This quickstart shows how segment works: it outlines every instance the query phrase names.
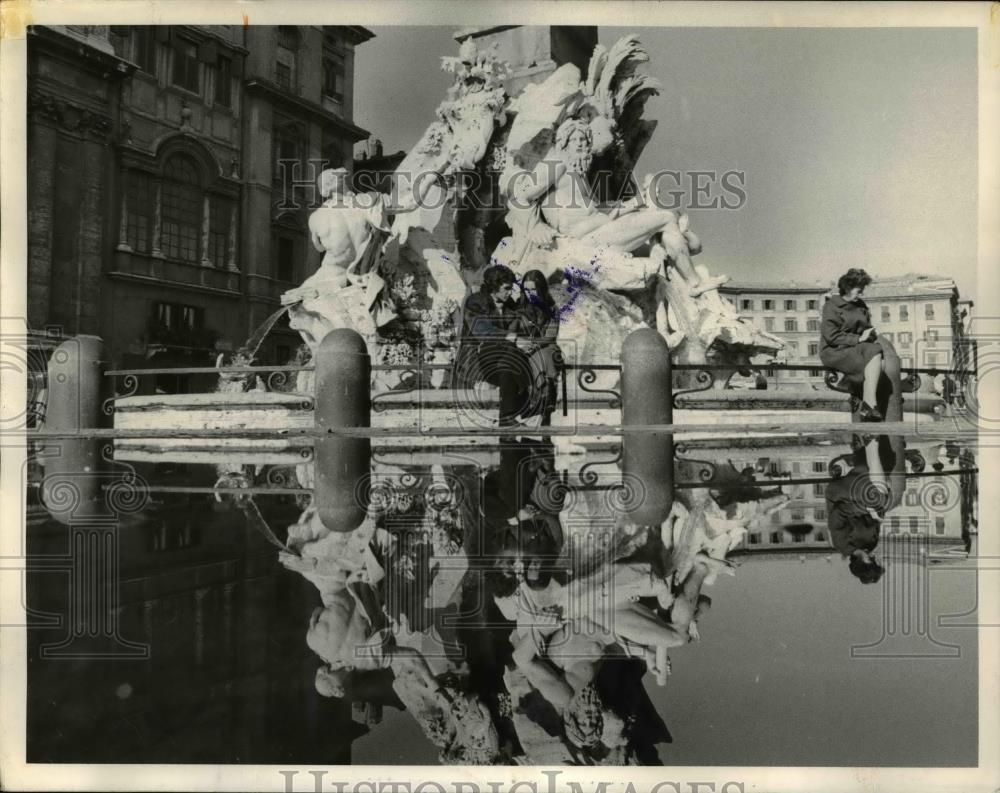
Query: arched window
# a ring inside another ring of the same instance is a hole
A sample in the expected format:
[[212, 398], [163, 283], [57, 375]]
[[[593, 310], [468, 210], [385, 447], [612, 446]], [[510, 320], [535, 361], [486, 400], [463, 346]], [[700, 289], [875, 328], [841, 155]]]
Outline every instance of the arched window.
[[238, 271], [238, 221], [239, 189], [223, 178], [212, 178], [219, 170], [210, 154], [191, 148], [172, 148], [161, 154], [160, 165], [155, 162], [125, 165], [123, 176], [118, 250], [126, 251], [232, 271]]
[[199, 262], [199, 239], [201, 235], [202, 201], [200, 182], [195, 164], [189, 157], [174, 154], [165, 164], [162, 191], [162, 251], [169, 258], [176, 258], [191, 262]]

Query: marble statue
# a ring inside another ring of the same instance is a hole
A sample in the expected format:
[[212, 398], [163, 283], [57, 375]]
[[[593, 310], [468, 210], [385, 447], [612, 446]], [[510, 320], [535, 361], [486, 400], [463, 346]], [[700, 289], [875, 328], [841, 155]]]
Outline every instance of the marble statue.
[[[571, 314], [582, 311], [581, 331], [561, 336], [574, 339], [580, 359], [596, 364], [632, 330], [653, 321], [682, 362], [705, 362], [709, 349], [719, 342], [756, 353], [779, 349], [782, 342], [743, 320], [716, 289], [728, 280], [726, 276], [711, 277], [705, 268], [693, 265], [692, 257], [701, 251], [701, 242], [691, 229], [687, 214], [659, 207], [648, 176], [633, 199], [602, 206], [594, 199], [594, 158], [627, 146], [625, 123], [635, 124], [644, 101], [659, 88], [655, 81], [635, 73], [638, 65], [649, 59], [635, 35], [623, 37], [610, 50], [597, 46], [585, 81], [573, 63], [562, 66], [541, 84], [528, 86], [510, 109], [516, 116], [506, 141], [507, 163], [499, 186], [508, 203], [507, 222], [513, 232], [492, 255], [516, 271], [538, 269], [567, 280], [562, 296], [572, 302]], [[652, 291], [655, 319], [628, 308], [610, 290]]]
[[[325, 171], [320, 180], [324, 205], [309, 218], [312, 240], [325, 256], [318, 272], [282, 297], [291, 322], [312, 350], [333, 327], [353, 327], [369, 340], [372, 351], [380, 327], [390, 329], [378, 342], [399, 342], [397, 351], [384, 350], [379, 362], [403, 362], [416, 356], [419, 318], [462, 303], [479, 270], [491, 263], [505, 263], [518, 273], [537, 268], [548, 275], [564, 322], [560, 337], [578, 363], [613, 363], [619, 360], [621, 341], [635, 328], [656, 326], [681, 363], [728, 362], [746, 364], [752, 355], [773, 354], [783, 343], [741, 316], [717, 290], [728, 279], [692, 262], [702, 247], [684, 212], [658, 207], [648, 176], [633, 199], [612, 202], [594, 192], [608, 167], [617, 181], [632, 181], [631, 169], [656, 125], [640, 117], [646, 100], [658, 91], [658, 83], [636, 71], [648, 58], [637, 37], [630, 34], [610, 48], [596, 46], [585, 78], [574, 64], [566, 64], [512, 98], [504, 87], [511, 70], [492, 50], [479, 51], [471, 39], [464, 42], [457, 57], [443, 57], [441, 67], [455, 77], [432, 122], [393, 174], [391, 198], [375, 193], [355, 194], [348, 190], [344, 170]], [[464, 214], [457, 208], [473, 188], [463, 188], [461, 174], [496, 177], [501, 203]], [[485, 250], [485, 224], [504, 220], [511, 233], [493, 250]], [[392, 284], [412, 283], [415, 296], [404, 306], [391, 299]]]
[[[347, 186], [347, 172], [343, 169], [327, 169], [320, 174], [319, 185], [324, 204], [309, 216], [309, 228], [312, 244], [324, 255], [319, 269], [299, 287], [285, 292], [281, 297], [282, 304], [289, 307], [289, 325], [300, 333], [313, 353], [329, 330], [345, 327], [353, 328], [366, 338], [374, 337], [375, 323], [371, 311], [379, 296], [383, 282], [376, 264], [383, 236], [389, 229], [387, 214], [388, 196], [377, 193], [354, 194]], [[395, 212], [406, 211], [396, 206]]]

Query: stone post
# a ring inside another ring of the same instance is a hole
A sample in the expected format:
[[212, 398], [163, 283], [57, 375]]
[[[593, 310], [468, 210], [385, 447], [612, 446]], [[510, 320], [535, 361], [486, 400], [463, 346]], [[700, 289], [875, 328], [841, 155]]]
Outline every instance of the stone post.
[[622, 405], [623, 425], [626, 429], [623, 444], [623, 481], [627, 489], [622, 511], [631, 521], [640, 525], [659, 526], [666, 520], [673, 503], [673, 487], [674, 447], [672, 434], [659, 432], [628, 432], [629, 427], [673, 423], [672, 362], [666, 342], [656, 330], [647, 328], [632, 332], [625, 340], [622, 351]]
[[[105, 388], [103, 369], [106, 357], [102, 340], [95, 336], [77, 336], [62, 343], [53, 353], [48, 365], [48, 398], [44, 429], [56, 431], [78, 431], [103, 425], [102, 397]], [[67, 525], [76, 519], [95, 514], [101, 494], [100, 472], [101, 468], [100, 441], [95, 438], [59, 438], [50, 444], [45, 462], [45, 477], [42, 487], [43, 502], [53, 518]]]
[[315, 482], [314, 499], [320, 519], [327, 529], [338, 532], [349, 532], [358, 528], [366, 517], [371, 466], [371, 439], [335, 434], [338, 429], [371, 427], [371, 362], [364, 339], [354, 329], [342, 328], [331, 331], [320, 344], [315, 356], [315, 428], [319, 433], [315, 439]]

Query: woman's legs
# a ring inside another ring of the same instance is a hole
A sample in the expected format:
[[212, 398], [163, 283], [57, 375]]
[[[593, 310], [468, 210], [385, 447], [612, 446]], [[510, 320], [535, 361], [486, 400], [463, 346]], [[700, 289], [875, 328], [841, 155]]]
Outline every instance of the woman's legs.
[[866, 365], [864, 371], [863, 400], [870, 406], [875, 407], [877, 399], [876, 395], [878, 383], [882, 373], [883, 363], [883, 357], [880, 352], [871, 358]]

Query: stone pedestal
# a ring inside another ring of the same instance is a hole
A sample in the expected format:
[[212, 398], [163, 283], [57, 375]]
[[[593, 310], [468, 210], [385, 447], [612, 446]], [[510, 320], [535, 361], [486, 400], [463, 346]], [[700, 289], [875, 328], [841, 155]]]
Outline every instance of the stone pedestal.
[[455, 40], [462, 41], [472, 37], [481, 53], [496, 44], [498, 57], [509, 63], [513, 73], [507, 84], [509, 95], [516, 96], [525, 85], [542, 81], [557, 68], [566, 63], [574, 63], [585, 76], [592, 51], [599, 40], [597, 26], [493, 26], [463, 28], [455, 34]]

